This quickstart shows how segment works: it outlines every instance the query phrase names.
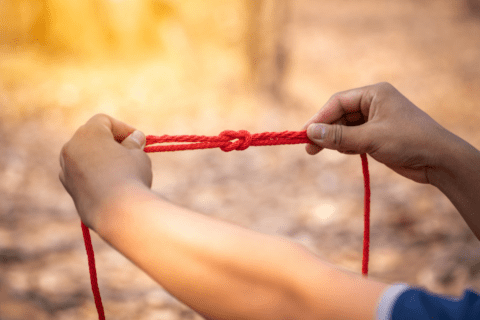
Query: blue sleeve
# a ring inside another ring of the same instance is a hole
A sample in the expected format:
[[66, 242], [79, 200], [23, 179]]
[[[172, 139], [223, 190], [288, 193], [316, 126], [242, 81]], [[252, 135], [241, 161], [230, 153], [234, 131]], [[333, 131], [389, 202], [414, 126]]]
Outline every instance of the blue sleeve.
[[384, 293], [380, 299], [377, 311], [377, 319], [386, 320], [453, 320], [480, 319], [480, 294], [471, 290], [465, 290], [463, 296], [460, 298], [449, 297], [431, 293], [421, 288], [413, 288], [403, 284], [398, 284], [388, 288]]

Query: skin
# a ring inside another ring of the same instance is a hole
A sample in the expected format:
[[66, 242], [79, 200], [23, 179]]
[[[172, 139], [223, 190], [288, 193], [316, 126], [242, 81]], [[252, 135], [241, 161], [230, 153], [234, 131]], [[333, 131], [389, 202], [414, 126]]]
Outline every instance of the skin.
[[[142, 151], [146, 136], [130, 126], [106, 115], [96, 115], [80, 128], [63, 148], [60, 155], [60, 180], [73, 199], [82, 221], [116, 249], [142, 269], [172, 294], [208, 319], [375, 319], [377, 303], [387, 284], [344, 271], [318, 258], [302, 246], [278, 237], [262, 234], [173, 205], [160, 198], [151, 191], [152, 175], [150, 158]], [[443, 128], [388, 84], [384, 83], [339, 93], [333, 96], [317, 114], [306, 123], [307, 133], [314, 144], [307, 146], [307, 153], [316, 154], [325, 147], [345, 153], [369, 153], [373, 158], [414, 181], [436, 185], [454, 203], [478, 238], [480, 207], [478, 194], [480, 158], [479, 151]], [[322, 130], [314, 127], [317, 122], [327, 124], [323, 139], [318, 139]]]
[[[428, 183], [436, 187], [445, 194], [454, 205], [478, 239], [480, 240], [480, 161], [480, 152], [467, 142], [445, 129], [407, 99], [391, 85], [386, 82], [342, 92], [332, 96], [322, 109], [305, 124], [309, 138], [316, 143], [306, 146], [307, 152], [313, 155], [326, 148], [349, 154], [368, 153], [371, 157], [387, 166], [401, 175], [419, 183]], [[317, 123], [326, 123], [325, 138], [319, 140], [322, 129], [316, 128]]]

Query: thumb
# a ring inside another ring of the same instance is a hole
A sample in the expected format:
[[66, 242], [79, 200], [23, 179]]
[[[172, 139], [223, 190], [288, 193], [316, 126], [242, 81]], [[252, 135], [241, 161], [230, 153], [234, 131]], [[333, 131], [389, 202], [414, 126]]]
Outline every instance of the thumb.
[[350, 154], [357, 154], [366, 153], [369, 148], [369, 143], [365, 136], [366, 124], [358, 126], [347, 126], [336, 124], [312, 123], [307, 129], [307, 136], [312, 142], [320, 147], [339, 151], [340, 152]]
[[138, 130], [135, 130], [135, 131], [122, 141], [121, 144], [122, 145], [127, 148], [132, 149], [142, 149], [145, 147], [146, 141], [146, 137], [144, 133]]

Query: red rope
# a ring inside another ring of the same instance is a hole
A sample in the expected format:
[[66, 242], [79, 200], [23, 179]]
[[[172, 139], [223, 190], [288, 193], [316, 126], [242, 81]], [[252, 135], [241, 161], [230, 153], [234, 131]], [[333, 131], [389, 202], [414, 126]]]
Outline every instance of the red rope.
[[[167, 135], [159, 136], [154, 136], [150, 135], [146, 137], [146, 143], [145, 152], [159, 152], [202, 149], [215, 148], [219, 148], [223, 151], [227, 152], [235, 150], [244, 150], [251, 146], [283, 145], [292, 144], [311, 143], [305, 131], [268, 132], [252, 134], [244, 130], [237, 131], [225, 130], [217, 136], [180, 135], [174, 136]], [[368, 163], [366, 154], [361, 154], [362, 165], [362, 169], [364, 177], [364, 235], [363, 244], [362, 275], [368, 276], [369, 249], [370, 235], [370, 181], [368, 167]], [[82, 222], [82, 228], [88, 260], [92, 290], [99, 318], [101, 320], [105, 319], [104, 311], [98, 286], [93, 249], [90, 236], [89, 230]], [[155, 145], [152, 144], [167, 143], [173, 142], [180, 142], [185, 144]]]
[[362, 275], [367, 276], [368, 274], [369, 251], [370, 237], [370, 198], [371, 194], [370, 187], [370, 179], [369, 175], [368, 162], [366, 154], [361, 154], [362, 165], [362, 169], [364, 177], [364, 232], [363, 247], [362, 270]]
[[89, 229], [82, 222], [81, 225], [85, 244], [88, 260], [91, 284], [92, 290], [97, 311], [100, 320], [105, 320], [105, 316], [98, 285], [96, 273], [95, 261], [93, 248], [90, 235]]
[[[145, 152], [157, 152], [185, 150], [202, 149], [215, 148], [219, 147], [223, 151], [227, 152], [235, 150], [244, 150], [251, 146], [281, 145], [306, 143], [310, 142], [305, 131], [268, 132], [252, 134], [245, 130], [236, 131], [226, 130], [221, 133], [217, 136], [207, 136], [187, 135], [171, 136], [167, 135], [159, 136], [147, 136]], [[149, 146], [153, 144], [165, 143], [170, 142], [189, 142], [186, 144], [163, 145]]]

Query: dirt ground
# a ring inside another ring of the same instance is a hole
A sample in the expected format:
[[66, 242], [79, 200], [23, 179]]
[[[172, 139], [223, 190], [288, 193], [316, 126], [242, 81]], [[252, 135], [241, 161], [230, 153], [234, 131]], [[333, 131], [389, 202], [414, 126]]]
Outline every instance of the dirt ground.
[[[0, 320], [35, 319], [96, 319], [79, 219], [72, 202], [58, 180], [58, 155], [62, 146], [79, 126], [95, 113], [104, 112], [130, 123], [148, 134], [198, 134], [215, 135], [225, 129], [246, 129], [252, 132], [298, 130], [334, 92], [387, 80], [441, 124], [480, 149], [480, 6], [473, 0], [462, 2], [442, 1], [323, 1], [303, 0], [290, 3], [278, 45], [279, 65], [274, 83], [258, 91], [246, 88], [234, 60], [216, 61], [223, 71], [206, 79], [192, 78], [187, 71], [191, 66], [150, 59], [128, 64], [116, 61], [80, 62], [71, 59], [43, 58], [34, 50], [1, 49], [0, 57]], [[242, 152], [224, 153], [217, 149], [151, 155], [154, 171], [153, 190], [175, 203], [208, 215], [216, 216], [261, 232], [278, 235], [303, 244], [323, 259], [351, 272], [360, 273], [363, 226], [363, 187], [360, 157], [344, 155], [326, 150], [316, 157], [307, 156], [303, 146], [252, 147]], [[480, 244], [449, 200], [433, 187], [411, 182], [370, 159], [372, 196], [370, 277], [390, 283], [404, 282], [425, 287], [434, 292], [459, 296], [468, 286], [480, 292]], [[169, 320], [202, 318], [170, 295], [96, 235], [92, 234], [97, 263], [99, 285], [108, 319], [156, 319]]]

